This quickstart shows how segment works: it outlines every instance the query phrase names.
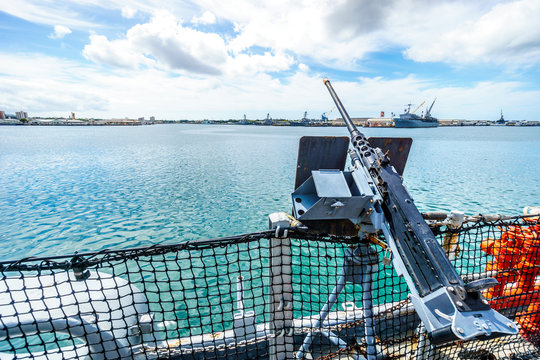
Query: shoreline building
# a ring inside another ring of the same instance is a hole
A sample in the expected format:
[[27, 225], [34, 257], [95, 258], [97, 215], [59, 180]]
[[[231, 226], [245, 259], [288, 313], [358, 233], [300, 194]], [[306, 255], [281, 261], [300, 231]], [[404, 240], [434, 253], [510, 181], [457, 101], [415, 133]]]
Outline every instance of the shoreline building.
[[21, 111], [16, 112], [16, 118], [19, 120], [24, 119], [28, 119], [28, 113], [21, 110]]
[[2, 120], [6, 119], [5, 113], [4, 111], [0, 111], [0, 119]]

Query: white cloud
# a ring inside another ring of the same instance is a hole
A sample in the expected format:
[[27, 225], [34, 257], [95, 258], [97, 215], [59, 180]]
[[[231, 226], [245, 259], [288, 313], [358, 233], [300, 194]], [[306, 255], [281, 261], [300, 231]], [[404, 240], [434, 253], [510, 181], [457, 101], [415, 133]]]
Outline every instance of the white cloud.
[[536, 0], [522, 0], [513, 2], [499, 4], [495, 6], [488, 12], [479, 17], [476, 21], [470, 21], [446, 31], [437, 33], [433, 40], [427, 43], [419, 43], [411, 45], [406, 51], [406, 55], [413, 60], [421, 62], [429, 61], [440, 62], [461, 63], [482, 62], [486, 63], [509, 64], [523, 63], [528, 64], [538, 64], [540, 60], [540, 26], [537, 25], [537, 21], [540, 17], [540, 2]]
[[[71, 61], [63, 60], [39, 54], [14, 54], [0, 53], [0, 61], [4, 69], [9, 69], [9, 74], [0, 75], [0, 91], [6, 95], [3, 100], [5, 108], [18, 109], [26, 109], [31, 115], [55, 113], [59, 115], [65, 115], [74, 110], [86, 111], [105, 111], [109, 106], [109, 99], [98, 90], [95, 86], [104, 76], [100, 74], [91, 67], [81, 65]], [[88, 87], [80, 84], [90, 84]]]
[[227, 69], [228, 75], [251, 74], [258, 73], [283, 71], [289, 69], [294, 63], [294, 58], [281, 52], [274, 54], [267, 52], [262, 55], [237, 54], [236, 56], [229, 58], [229, 63]]
[[237, 6], [231, 7], [219, 0], [202, 0], [202, 6], [234, 24], [238, 35], [232, 39], [228, 46], [230, 51], [241, 52], [253, 46], [267, 47], [276, 50], [288, 51], [301, 56], [307, 56], [326, 66], [345, 69], [359, 69], [359, 62], [368, 54], [389, 49], [403, 49], [408, 57], [416, 61], [443, 61], [456, 64], [472, 62], [485, 62], [498, 64], [539, 63], [540, 27], [536, 24], [540, 14], [540, 2], [536, 0], [524, 0], [496, 3], [484, 0], [474, 1], [459, 0], [430, 2], [423, 0], [389, 0], [374, 2], [370, 0], [316, 0], [305, 2], [275, 1], [255, 4], [248, 0], [237, 0]]
[[307, 66], [307, 65], [303, 63], [299, 63], [298, 65], [298, 69], [303, 72], [305, 72], [309, 71], [309, 66]]
[[103, 13], [104, 11], [110, 11], [117, 14], [130, 15], [136, 8], [138, 13], [147, 14], [151, 14], [161, 9], [165, 9], [179, 16], [185, 16], [190, 17], [201, 12], [199, 7], [190, 2], [184, 1], [154, 0], [131, 0], [127, 2], [124, 0], [67, 0], [63, 1], [43, 0], [19, 0], [15, 1], [2, 1], [1, 7], [1, 11], [11, 15], [34, 23], [50, 25], [63, 24], [73, 29], [86, 30], [90, 31], [100, 28], [108, 28], [117, 26], [110, 17], [94, 16], [95, 13]]
[[197, 17], [198, 16], [193, 17], [191, 22], [194, 24], [206, 25], [215, 24], [217, 19], [215, 18], [217, 17], [213, 13], [209, 11], [205, 11], [202, 15]]
[[162, 68], [214, 75], [221, 73], [220, 67], [226, 62], [227, 56], [223, 39], [216, 34], [210, 34], [184, 27], [174, 16], [167, 12], [162, 11], [155, 13], [149, 23], [139, 24], [128, 30], [124, 38], [109, 41], [106, 37], [99, 35], [91, 35], [89, 44], [85, 46], [83, 53], [90, 60], [116, 66], [136, 68], [142, 65], [155, 65]]
[[98, 63], [105, 63], [114, 66], [128, 68], [137, 68], [141, 65], [151, 66], [154, 62], [153, 60], [134, 50], [133, 46], [129, 41], [125, 39], [110, 41], [104, 36], [95, 34], [90, 34], [90, 43], [84, 47], [83, 53], [86, 58]]
[[[170, 76], [167, 72], [152, 68], [137, 70], [121, 68], [105, 73], [95, 65], [90, 66], [36, 54], [12, 54], [0, 53], [0, 61], [5, 71], [0, 76], [0, 92], [7, 95], [2, 99], [5, 109], [25, 109], [33, 115], [65, 115], [74, 110], [83, 117], [134, 117], [154, 115], [159, 118], [178, 119], [196, 119], [211, 118], [216, 119], [241, 118], [244, 113], [251, 117], [263, 118], [270, 108], [272, 117], [300, 118], [305, 109], [313, 118], [332, 109], [333, 103], [322, 83], [322, 75], [307, 73], [299, 71], [280, 81], [264, 73], [255, 73], [250, 76], [206, 77], [184, 75]], [[525, 90], [519, 82], [482, 82], [466, 87], [441, 87], [437, 83], [412, 76], [392, 80], [376, 77], [353, 79], [349, 81], [334, 81], [333, 85], [351, 116], [375, 116], [381, 111], [399, 113], [405, 103], [411, 101], [417, 103], [439, 97], [432, 114], [442, 118], [496, 119], [501, 106], [508, 118], [534, 120], [540, 109], [536, 101], [540, 96], [540, 90]], [[332, 117], [339, 116], [334, 110]]]
[[358, 69], [366, 55], [386, 49], [403, 50], [405, 55], [415, 61], [443, 61], [455, 64], [478, 62], [501, 64], [519, 64], [534, 65], [540, 63], [540, 27], [536, 25], [540, 13], [538, 0], [493, 1], [489, 0], [470, 1], [466, 0], [428, 1], [424, 0], [318, 0], [295, 2], [284, 0], [254, 3], [250, 0], [235, 0], [234, 4], [220, 0], [200, 0], [196, 2], [172, 2], [165, 0], [135, 0], [126, 5], [124, 0], [73, 0], [61, 3], [39, 0], [20, 0], [3, 4], [2, 11], [33, 22], [49, 24], [63, 24], [71, 28], [94, 30], [99, 26], [110, 27], [111, 22], [87, 16], [94, 10], [120, 10], [123, 16], [132, 17], [136, 11], [143, 15], [153, 14], [160, 9], [165, 9], [176, 18], [192, 19], [192, 25], [214, 24], [218, 13], [222, 25], [228, 23], [234, 26], [235, 35], [225, 39], [226, 51], [234, 53], [246, 52], [253, 47], [268, 49], [273, 53], [284, 52], [304, 57], [308, 56], [315, 61], [330, 67], [352, 70]]
[[125, 37], [114, 40], [109, 40], [104, 36], [94, 34], [90, 36], [90, 43], [86, 45], [83, 52], [85, 57], [95, 62], [121, 67], [132, 68], [137, 68], [141, 66], [153, 66], [160, 69], [208, 75], [247, 75], [262, 72], [273, 72], [286, 70], [294, 64], [294, 58], [280, 51], [274, 53], [268, 52], [261, 54], [238, 53], [234, 55], [229, 54], [225, 40], [217, 34], [202, 32], [185, 26], [171, 14], [165, 11], [156, 12], [149, 23], [136, 25], [127, 31]]
[[64, 38], [64, 37], [72, 32], [68, 27], [61, 25], [55, 25], [54, 28], [54, 32], [49, 35], [49, 38], [54, 39], [59, 39]]
[[121, 12], [122, 17], [129, 19], [134, 18], [137, 13], [137, 9], [127, 6], [123, 6], [125, 7], [122, 7]]
[[85, 19], [85, 16], [72, 9], [63, 2], [32, 0], [22, 0], [18, 1], [3, 1], [1, 11], [11, 15], [34, 23], [52, 25], [61, 23], [72, 28], [89, 28], [98, 27], [99, 25]]
[[[230, 41], [229, 48], [235, 52], [241, 52], [253, 46], [267, 47], [278, 50], [291, 50], [297, 53], [315, 55], [313, 50], [317, 48], [319, 53], [325, 50], [325, 43], [329, 39], [326, 33], [326, 27], [323, 21], [325, 14], [332, 7], [322, 1], [317, 1], [302, 3], [298, 2], [278, 1], [260, 3], [256, 4], [247, 0], [239, 0], [238, 4], [233, 8], [217, 1], [208, 4], [215, 12], [237, 24], [238, 36]], [[243, 11], [236, 11], [239, 7]]]
[[[495, 4], [490, 0], [458, 0], [433, 2], [422, 0], [385, 0], [375, 3], [370, 0], [315, 0], [296, 2], [285, 0], [257, 3], [247, 0], [235, 0], [235, 7], [220, 0], [200, 0], [196, 2], [170, 2], [163, 0], [133, 0], [127, 8], [123, 0], [76, 0], [60, 5], [48, 0], [20, 0], [17, 7], [6, 2], [1, 11], [38, 23], [61, 24], [67, 28], [93, 30], [83, 51], [84, 56], [93, 62], [110, 66], [82, 65], [36, 54], [0, 54], [0, 61], [4, 69], [0, 83], [3, 93], [15, 88], [5, 101], [17, 108], [35, 108], [46, 113], [53, 108], [63, 112], [75, 109], [91, 116], [134, 116], [151, 113], [165, 118], [217, 118], [240, 117], [239, 111], [266, 114], [270, 108], [274, 117], [299, 118], [305, 109], [315, 114], [330, 110], [333, 106], [316, 72], [323, 65], [331, 69], [359, 70], [366, 55], [386, 50], [403, 51], [414, 61], [442, 61], [454, 64], [481, 62], [501, 64], [536, 65], [540, 62], [540, 27], [536, 25], [540, 4], [537, 0], [506, 1]], [[439, 98], [434, 110], [434, 116], [485, 119], [494, 117], [502, 106], [509, 117], [534, 119], [540, 109], [536, 104], [540, 93], [518, 82], [477, 82], [467, 86], [446, 87], [430, 80], [407, 75], [408, 69], [404, 67], [401, 79], [388, 80], [383, 77], [370, 77], [335, 83], [352, 116], [374, 116], [380, 111], [400, 113], [404, 103]], [[116, 28], [107, 35], [89, 20], [88, 11], [95, 8], [109, 10], [118, 17], [135, 15], [135, 8], [140, 19], [151, 19], [127, 29]], [[214, 13], [219, 15], [219, 33], [201, 31], [195, 25], [217, 23]], [[181, 18], [193, 20], [184, 23]]]

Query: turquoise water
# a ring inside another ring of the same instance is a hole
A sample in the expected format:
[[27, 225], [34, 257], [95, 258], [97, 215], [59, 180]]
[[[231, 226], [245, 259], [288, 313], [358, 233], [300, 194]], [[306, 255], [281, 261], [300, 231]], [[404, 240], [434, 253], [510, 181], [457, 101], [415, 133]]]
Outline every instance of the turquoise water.
[[[277, 211], [291, 211], [290, 194], [293, 188], [299, 137], [306, 135], [347, 135], [346, 128], [309, 128], [196, 125], [157, 125], [136, 127], [56, 127], [0, 126], [0, 259], [6, 260], [29, 256], [48, 255], [109, 248], [140, 246], [155, 243], [173, 243], [189, 239], [214, 237], [261, 230], [267, 228], [267, 214]], [[526, 205], [540, 205], [540, 127], [442, 127], [434, 129], [361, 129], [369, 136], [411, 136], [414, 142], [404, 176], [406, 184], [422, 211], [459, 209], [469, 214], [482, 213], [519, 214]]]

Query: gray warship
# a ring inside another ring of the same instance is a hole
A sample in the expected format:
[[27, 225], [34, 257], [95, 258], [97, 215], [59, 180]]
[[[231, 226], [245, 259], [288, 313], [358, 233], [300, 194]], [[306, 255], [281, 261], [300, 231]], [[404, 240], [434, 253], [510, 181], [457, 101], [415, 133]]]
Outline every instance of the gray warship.
[[404, 113], [399, 115], [399, 117], [393, 119], [394, 121], [394, 126], [397, 128], [419, 128], [438, 127], [439, 123], [437, 118], [431, 116], [431, 111], [436, 100], [436, 97], [431, 105], [424, 115], [422, 116], [415, 114], [416, 111], [421, 105], [411, 113], [410, 109], [412, 104], [407, 104], [407, 108]]

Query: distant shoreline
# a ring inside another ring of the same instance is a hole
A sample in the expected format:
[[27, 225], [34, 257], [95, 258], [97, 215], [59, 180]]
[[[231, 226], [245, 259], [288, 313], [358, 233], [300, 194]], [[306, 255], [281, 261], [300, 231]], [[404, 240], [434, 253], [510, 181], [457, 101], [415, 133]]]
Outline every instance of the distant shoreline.
[[[160, 124], [189, 124], [222, 125], [260, 126], [305, 127], [345, 127], [344, 122], [340, 119], [325, 121], [312, 119], [294, 120], [274, 120], [270, 119], [262, 120], [151, 120], [151, 121], [124, 119], [98, 120], [76, 120], [66, 119], [44, 120], [39, 119], [31, 119], [26, 122], [22, 122], [14, 119], [6, 119], [0, 120], [0, 125], [15, 126], [76, 126], [80, 127], [93, 126], [142, 126]], [[439, 127], [454, 126], [540, 126], [540, 121], [526, 121], [522, 120], [518, 121], [513, 120], [507, 121], [503, 124], [499, 124], [495, 121], [481, 120], [445, 119], [439, 119]], [[389, 128], [394, 127], [391, 118], [354, 118], [353, 121], [357, 126], [368, 127], [384, 127]]]

